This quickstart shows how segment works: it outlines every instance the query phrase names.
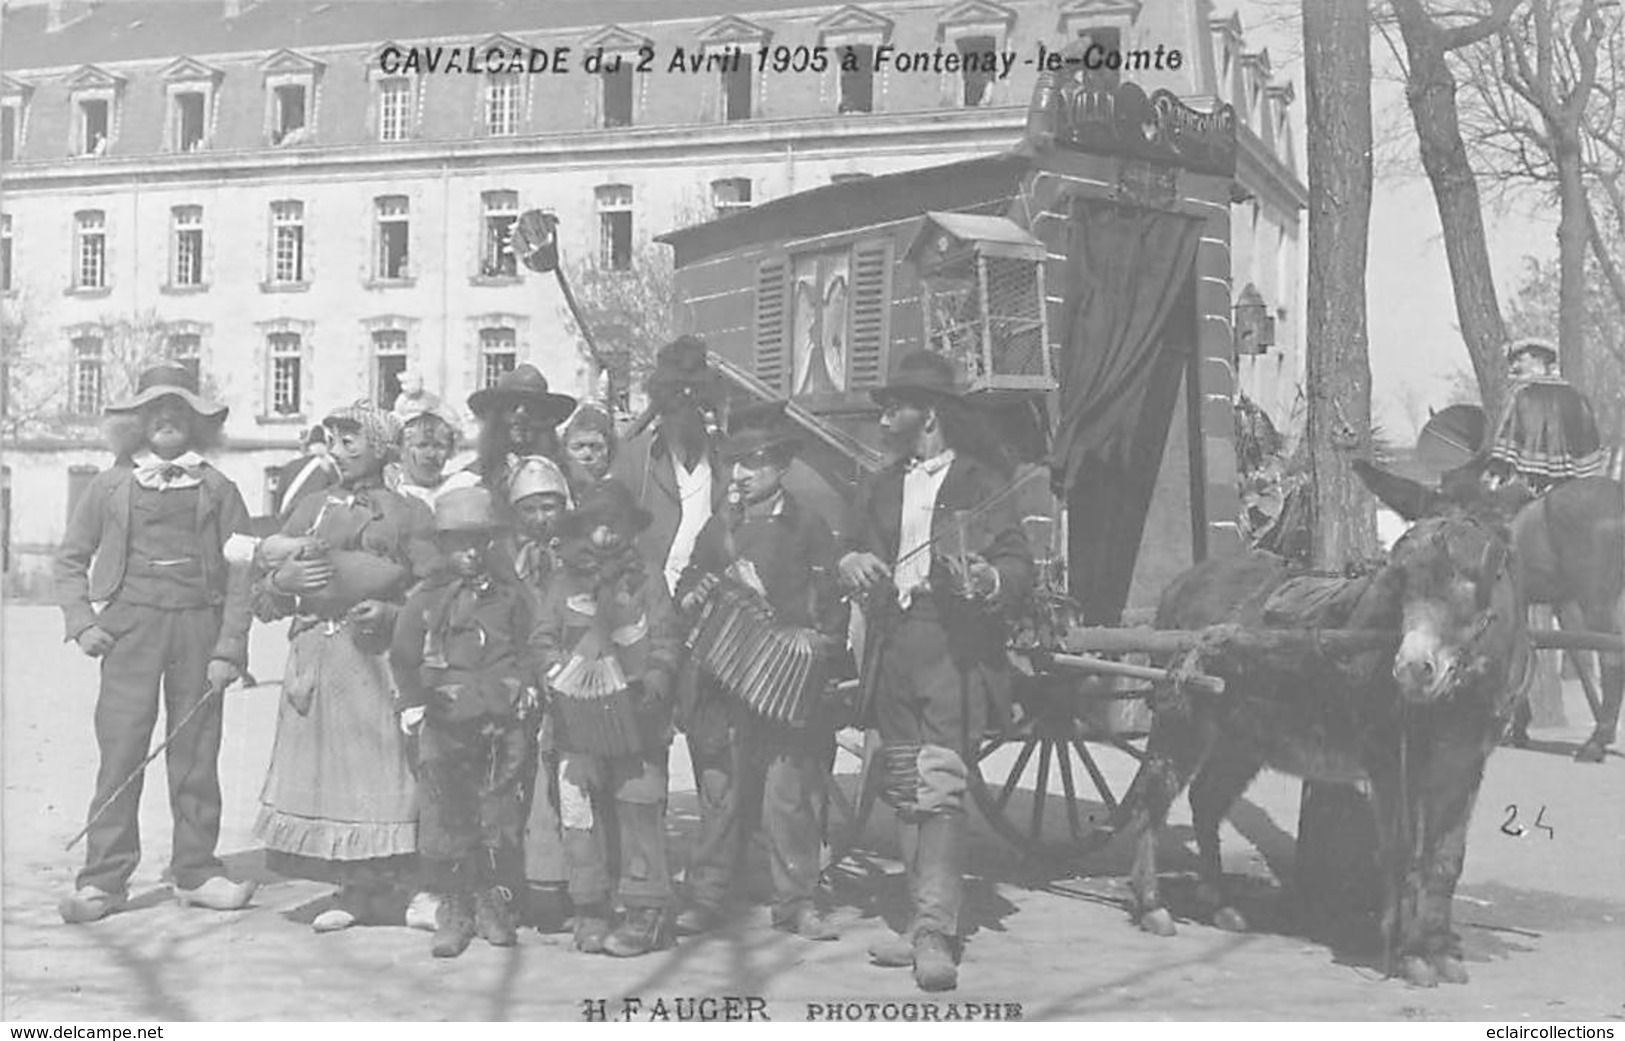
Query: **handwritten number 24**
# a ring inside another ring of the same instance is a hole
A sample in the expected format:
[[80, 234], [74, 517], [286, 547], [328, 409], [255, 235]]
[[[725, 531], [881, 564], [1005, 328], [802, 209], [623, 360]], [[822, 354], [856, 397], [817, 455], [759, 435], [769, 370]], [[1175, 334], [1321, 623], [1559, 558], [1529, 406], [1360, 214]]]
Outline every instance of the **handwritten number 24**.
[[[1527, 833], [1525, 828], [1517, 823], [1518, 809], [1517, 804], [1509, 804], [1505, 810], [1507, 815], [1500, 828], [1503, 834], [1514, 837], [1522, 837]], [[1549, 840], [1555, 838], [1555, 830], [1543, 821], [1546, 807], [1542, 805], [1533, 824], [1535, 828], [1547, 831]]]

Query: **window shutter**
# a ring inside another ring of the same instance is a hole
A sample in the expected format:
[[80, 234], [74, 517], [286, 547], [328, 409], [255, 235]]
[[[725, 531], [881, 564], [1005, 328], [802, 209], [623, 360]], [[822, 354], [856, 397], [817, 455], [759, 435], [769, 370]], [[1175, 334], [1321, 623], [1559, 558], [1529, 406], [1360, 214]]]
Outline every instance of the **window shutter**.
[[889, 318], [891, 307], [891, 240], [875, 240], [854, 246], [852, 269], [852, 287], [849, 308], [850, 334], [848, 340], [848, 390], [873, 388], [882, 384], [885, 373], [885, 356], [889, 335]]
[[755, 304], [755, 348], [754, 363], [755, 375], [775, 391], [785, 394], [788, 382], [788, 348], [789, 338], [788, 279], [790, 267], [787, 257], [782, 255], [763, 262], [758, 269]]

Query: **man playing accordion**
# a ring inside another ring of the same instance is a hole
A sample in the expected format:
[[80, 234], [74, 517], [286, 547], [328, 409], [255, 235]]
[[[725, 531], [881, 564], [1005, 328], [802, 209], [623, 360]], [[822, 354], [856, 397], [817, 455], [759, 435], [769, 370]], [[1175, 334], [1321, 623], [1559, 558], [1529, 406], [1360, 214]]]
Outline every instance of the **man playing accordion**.
[[[761, 639], [742, 672], [756, 680], [734, 683], [731, 691], [703, 660], [692, 660], [696, 682], [683, 685], [679, 713], [697, 766], [727, 776], [727, 798], [705, 805], [698, 851], [693, 858], [687, 928], [697, 932], [714, 924], [738, 867], [749, 828], [743, 808], [747, 793], [761, 795], [761, 821], [771, 850], [774, 925], [813, 940], [835, 940], [838, 934], [814, 902], [820, 867], [821, 838], [817, 807], [834, 755], [834, 725], [826, 695], [829, 660], [843, 644], [847, 613], [836, 584], [836, 547], [828, 522], [785, 489], [782, 481], [798, 447], [779, 401], [737, 412], [720, 456], [732, 473], [725, 510], [711, 517], [697, 538], [692, 560], [678, 584], [678, 600], [690, 619], [751, 600], [785, 639]], [[696, 644], [694, 659], [703, 659], [705, 649]]]

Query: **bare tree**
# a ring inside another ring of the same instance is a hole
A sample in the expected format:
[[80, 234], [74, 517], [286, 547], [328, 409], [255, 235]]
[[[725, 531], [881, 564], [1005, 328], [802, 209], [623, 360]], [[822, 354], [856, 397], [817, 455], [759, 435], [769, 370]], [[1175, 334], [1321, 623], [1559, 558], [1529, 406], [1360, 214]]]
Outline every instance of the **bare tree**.
[[1494, 0], [1487, 13], [1455, 12], [1447, 21], [1425, 7], [1422, 0], [1391, 0], [1391, 6], [1405, 47], [1406, 95], [1416, 130], [1423, 167], [1429, 179], [1438, 207], [1459, 324], [1484, 401], [1498, 401], [1503, 380], [1502, 351], [1507, 341], [1490, 265], [1478, 185], [1460, 126], [1457, 99], [1457, 82], [1448, 55], [1491, 37], [1504, 26], [1521, 0]]

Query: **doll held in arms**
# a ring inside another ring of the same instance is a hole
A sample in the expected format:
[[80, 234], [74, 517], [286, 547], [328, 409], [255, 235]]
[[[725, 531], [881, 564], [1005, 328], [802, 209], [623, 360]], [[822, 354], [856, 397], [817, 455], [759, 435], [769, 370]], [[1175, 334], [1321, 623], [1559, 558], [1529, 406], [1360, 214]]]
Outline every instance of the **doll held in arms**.
[[538, 606], [534, 591], [502, 568], [492, 568], [496, 542], [503, 529], [492, 494], [484, 486], [451, 490], [436, 501], [436, 539], [445, 561], [443, 571], [407, 600], [395, 631], [389, 658], [398, 687], [402, 730], [416, 734], [420, 790], [419, 857], [428, 890], [443, 894], [431, 948], [434, 957], [457, 957], [477, 934], [496, 947], [516, 944], [515, 894], [523, 892], [521, 781], [528, 761], [528, 731], [535, 727], [540, 677], [532, 638]]
[[248, 573], [231, 544], [246, 541], [250, 520], [237, 487], [199, 454], [217, 443], [228, 409], [199, 396], [194, 376], [182, 365], [166, 364], [143, 371], [133, 398], [108, 407], [108, 432], [119, 458], [113, 467], [96, 475], [74, 513], [55, 561], [56, 595], [65, 617], [67, 638], [103, 664], [94, 721], [100, 763], [87, 828], [86, 860], [72, 892], [58, 906], [66, 923], [93, 922], [122, 908], [141, 855], [138, 817], [142, 783], [139, 772], [162, 704], [170, 736], [166, 756], [174, 829], [171, 865], [175, 893], [181, 903], [229, 911], [247, 906], [255, 884], [230, 880], [216, 854], [222, 806], [217, 764], [222, 732], [221, 692], [244, 670], [249, 622]]

